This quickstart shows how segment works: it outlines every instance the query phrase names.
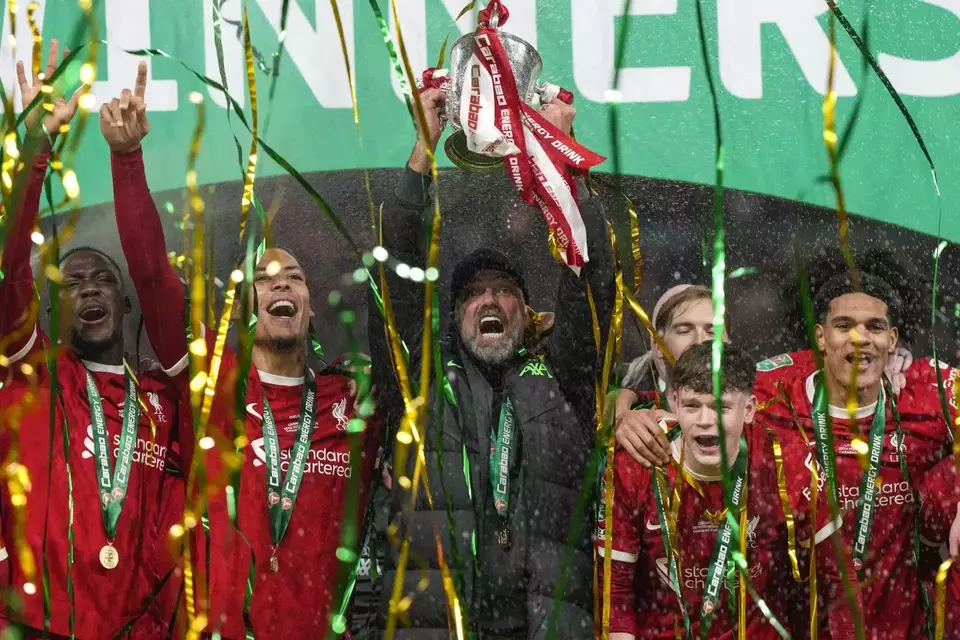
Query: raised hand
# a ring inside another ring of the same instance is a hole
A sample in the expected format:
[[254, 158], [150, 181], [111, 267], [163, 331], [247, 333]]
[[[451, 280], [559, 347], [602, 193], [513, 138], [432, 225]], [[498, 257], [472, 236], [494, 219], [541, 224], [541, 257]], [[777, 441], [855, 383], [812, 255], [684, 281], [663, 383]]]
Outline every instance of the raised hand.
[[421, 124], [418, 116], [415, 117], [418, 134], [417, 142], [408, 162], [408, 166], [419, 173], [426, 174], [430, 173], [430, 164], [427, 149], [435, 150], [443, 129], [443, 124], [440, 119], [438, 110], [445, 102], [445, 94], [442, 90], [435, 88], [429, 88], [421, 91], [420, 96], [426, 122]]
[[[39, 131], [41, 122], [49, 137], [41, 136], [45, 146], [48, 142], [51, 146], [53, 141], [64, 126], [68, 124], [77, 111], [80, 93], [78, 89], [69, 100], [65, 100], [62, 93], [52, 95], [52, 109], [47, 112], [40, 103], [30, 111], [25, 118], [25, 122], [28, 133], [35, 134]], [[17, 61], [17, 75], [24, 109], [33, 101], [40, 92], [42, 83], [40, 75], [33, 75], [32, 84], [28, 83], [23, 61]], [[43, 78], [48, 80], [57, 69], [59, 57], [59, 44], [57, 40], [51, 40], [47, 62]], [[69, 50], [65, 50], [64, 57], [69, 56]]]
[[145, 61], [140, 61], [138, 68], [138, 73], [134, 90], [124, 89], [119, 98], [114, 98], [111, 102], [103, 104], [100, 109], [100, 129], [111, 150], [118, 153], [129, 153], [140, 148], [142, 139], [150, 132], [150, 126], [147, 118], [144, 98], [147, 81], [147, 66]]

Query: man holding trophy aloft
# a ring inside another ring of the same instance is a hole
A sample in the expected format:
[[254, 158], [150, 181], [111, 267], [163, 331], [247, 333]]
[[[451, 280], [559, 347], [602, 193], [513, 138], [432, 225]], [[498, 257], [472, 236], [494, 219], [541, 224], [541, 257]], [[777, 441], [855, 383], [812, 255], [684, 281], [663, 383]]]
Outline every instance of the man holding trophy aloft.
[[[448, 336], [441, 343], [443, 371], [436, 371], [432, 384], [444, 387], [444, 402], [430, 408], [423, 440], [426, 478], [433, 500], [410, 501], [411, 469], [394, 469], [391, 521], [401, 539], [409, 540], [409, 559], [398, 585], [399, 549], [388, 549], [380, 619], [382, 629], [396, 629], [395, 638], [448, 638], [454, 626], [486, 638], [589, 638], [593, 636], [592, 562], [588, 502], [579, 499], [595, 437], [595, 388], [597, 353], [587, 282], [596, 307], [601, 335], [606, 335], [614, 289], [612, 259], [601, 204], [574, 175], [604, 160], [569, 138], [575, 112], [570, 94], [535, 84], [542, 63], [536, 51], [526, 42], [496, 29], [508, 20], [506, 8], [495, 0], [481, 13], [477, 31], [458, 40], [451, 51], [452, 73], [431, 69], [424, 74], [420, 97], [424, 112], [416, 144], [394, 193], [383, 206], [383, 243], [393, 257], [415, 266], [426, 263], [423, 215], [430, 212], [428, 149], [435, 149], [447, 118], [459, 131], [446, 143], [447, 154], [459, 165], [473, 169], [494, 168], [502, 161], [523, 200], [541, 209], [555, 240], [556, 254], [563, 262], [555, 318], [546, 347], [540, 339], [547, 321], [533, 325], [527, 283], [513, 259], [493, 249], [480, 248], [453, 265], [440, 264], [441, 271], [452, 268], [452, 321]], [[395, 324], [410, 353], [409, 372], [419, 371], [422, 332], [423, 286], [387, 272]], [[404, 408], [391, 363], [382, 317], [372, 310], [369, 331], [374, 380], [387, 424], [397, 426]], [[482, 209], [446, 215], [482, 215]]]

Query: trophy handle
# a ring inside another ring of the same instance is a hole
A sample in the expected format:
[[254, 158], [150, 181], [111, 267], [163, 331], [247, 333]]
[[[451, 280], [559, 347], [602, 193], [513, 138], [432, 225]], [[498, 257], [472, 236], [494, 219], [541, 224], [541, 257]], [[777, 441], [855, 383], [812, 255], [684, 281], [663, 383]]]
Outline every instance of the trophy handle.
[[[537, 84], [534, 88], [533, 93], [539, 100], [540, 104], [545, 104], [557, 99], [571, 106], [574, 101], [574, 96], [571, 92], [557, 85], [547, 83]], [[532, 99], [527, 102], [533, 102]]]

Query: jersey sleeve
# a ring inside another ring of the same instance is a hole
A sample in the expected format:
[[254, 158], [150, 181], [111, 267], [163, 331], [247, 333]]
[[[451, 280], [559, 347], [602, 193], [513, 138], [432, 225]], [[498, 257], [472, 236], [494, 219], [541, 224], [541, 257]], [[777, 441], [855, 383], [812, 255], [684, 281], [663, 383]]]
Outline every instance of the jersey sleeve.
[[33, 274], [30, 261], [33, 242], [31, 236], [37, 224], [40, 199], [49, 158], [48, 154], [36, 154], [26, 178], [21, 201], [14, 215], [10, 216], [0, 266], [0, 354], [6, 361], [7, 365], [23, 360], [31, 351], [39, 347], [38, 325], [30, 310], [33, 293]]
[[[641, 532], [640, 525], [644, 517], [645, 498], [651, 488], [650, 472], [643, 468], [624, 452], [620, 450], [615, 457], [613, 515], [613, 524], [611, 532], [611, 549], [610, 632], [636, 634], [634, 595], [634, 585], [635, 569], [641, 549]], [[603, 540], [598, 540], [597, 545], [602, 567], [605, 550]]]
[[920, 535], [933, 546], [946, 540], [952, 524], [957, 516], [960, 503], [960, 494], [958, 490], [956, 468], [956, 460], [953, 455], [948, 455], [927, 471], [917, 485], [917, 490], [921, 499], [920, 518]]
[[165, 372], [173, 378], [187, 369], [187, 358], [185, 299], [184, 285], [169, 263], [160, 216], [149, 190], [145, 174], [142, 151], [138, 150], [127, 154], [111, 153], [111, 160], [116, 218], [121, 243], [131, 278], [135, 286], [144, 318], [144, 323], [151, 343]]

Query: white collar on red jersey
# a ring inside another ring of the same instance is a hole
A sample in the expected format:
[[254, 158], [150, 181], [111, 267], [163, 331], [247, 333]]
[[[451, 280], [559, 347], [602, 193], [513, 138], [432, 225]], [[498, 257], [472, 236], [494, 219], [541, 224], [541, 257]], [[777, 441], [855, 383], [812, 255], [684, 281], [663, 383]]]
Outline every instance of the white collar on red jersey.
[[119, 375], [125, 375], [125, 369], [123, 365], [109, 365], [85, 360], [81, 360], [81, 362], [86, 369], [92, 372], [105, 373], [109, 373]]
[[293, 377], [280, 376], [257, 370], [257, 372], [261, 382], [273, 385], [282, 386], [299, 386], [304, 384], [305, 376]]
[[[859, 407], [854, 413], [854, 419], [861, 420], [870, 417], [874, 414], [877, 406], [877, 401], [871, 404], [863, 407]], [[845, 407], [839, 407], [831, 404], [829, 407], [829, 413], [832, 418], [845, 419], [850, 419], [850, 415], [848, 411]], [[820, 372], [815, 372], [806, 379], [806, 391], [808, 400], [812, 405], [815, 391], [814, 377]]]

